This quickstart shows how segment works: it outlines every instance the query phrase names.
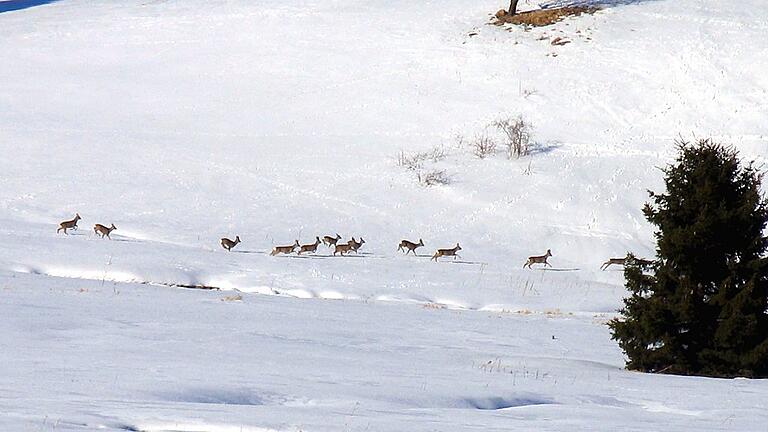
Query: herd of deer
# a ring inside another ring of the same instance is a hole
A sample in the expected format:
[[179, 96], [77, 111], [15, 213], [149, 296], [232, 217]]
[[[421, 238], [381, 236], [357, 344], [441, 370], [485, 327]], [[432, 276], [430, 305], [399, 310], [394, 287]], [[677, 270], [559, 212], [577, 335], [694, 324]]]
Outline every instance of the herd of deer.
[[[284, 246], [275, 246], [270, 253], [271, 256], [282, 254], [290, 254], [296, 251], [298, 256], [304, 253], [316, 253], [318, 248], [321, 243], [328, 247], [332, 247], [334, 256], [352, 252], [357, 253], [365, 242], [361, 236], [359, 242], [353, 237], [346, 243], [338, 243], [342, 238], [337, 232], [335, 236], [316, 237], [316, 242], [301, 245], [297, 239], [293, 244]], [[425, 245], [420, 238], [418, 243], [403, 239], [398, 246], [398, 250], [407, 254], [412, 253], [416, 256], [416, 249]], [[454, 248], [437, 249], [431, 259], [435, 261], [439, 258], [451, 256], [460, 258], [458, 251], [463, 250], [458, 242]], [[553, 255], [549, 248], [544, 255], [528, 257], [523, 267], [530, 269], [533, 264], [541, 264], [552, 267], [546, 260]], [[74, 218], [60, 223], [56, 233], [63, 231], [66, 235], [68, 229], [77, 230], [77, 224], [81, 217], [77, 212]], [[95, 224], [93, 229], [96, 234], [111, 240], [110, 233], [117, 229], [113, 223], [110, 227], [100, 224]], [[241, 242], [239, 235], [233, 240], [226, 238], [221, 238], [220, 243], [223, 248], [230, 251]], [[622, 258], [611, 258], [601, 265], [601, 270], [605, 270], [612, 265], [625, 265], [629, 257]], [[634, 259], [641, 265], [650, 265], [652, 261], [641, 259]]]

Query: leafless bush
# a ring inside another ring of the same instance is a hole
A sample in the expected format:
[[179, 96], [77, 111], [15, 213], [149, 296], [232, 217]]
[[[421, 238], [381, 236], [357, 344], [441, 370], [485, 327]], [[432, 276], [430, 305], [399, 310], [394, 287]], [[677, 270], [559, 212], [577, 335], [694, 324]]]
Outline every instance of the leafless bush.
[[487, 157], [496, 153], [497, 143], [485, 133], [481, 133], [476, 135], [473, 140], [469, 142], [469, 146], [472, 153], [477, 157], [483, 159]]
[[421, 168], [424, 160], [421, 153], [410, 154], [400, 151], [397, 158], [397, 165], [405, 168], [409, 170], [415, 171]]
[[429, 158], [432, 162], [438, 162], [445, 159], [448, 155], [447, 149], [442, 145], [437, 145], [428, 152]]
[[432, 148], [431, 150], [423, 152], [409, 153], [402, 151], [397, 155], [397, 165], [412, 171], [416, 171], [422, 169], [425, 161], [439, 162], [447, 157], [448, 153], [445, 147], [441, 145], [439, 145]]
[[456, 133], [454, 136], [453, 140], [454, 142], [453, 147], [458, 150], [463, 150], [466, 146], [465, 136], [460, 133]]
[[418, 175], [418, 179], [419, 183], [425, 186], [446, 185], [451, 183], [451, 179], [445, 170], [434, 170], [426, 172], [420, 172]]
[[500, 119], [492, 123], [492, 126], [496, 127], [505, 137], [504, 145], [507, 151], [508, 159], [519, 158], [528, 154], [531, 138], [531, 126], [524, 120], [522, 116], [515, 118]]

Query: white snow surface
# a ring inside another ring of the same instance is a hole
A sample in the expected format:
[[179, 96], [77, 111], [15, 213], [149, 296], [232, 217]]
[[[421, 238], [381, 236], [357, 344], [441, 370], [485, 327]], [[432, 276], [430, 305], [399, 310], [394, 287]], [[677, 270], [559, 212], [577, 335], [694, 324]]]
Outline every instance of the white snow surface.
[[[762, 0], [735, 3], [712, 0], [603, 1], [600, 12], [529, 30], [485, 25], [499, 4], [469, 0], [423, 1], [65, 0], [7, 9], [0, 19], [0, 430], [258, 431], [651, 430], [678, 431], [723, 430], [765, 431], [768, 381], [645, 375], [623, 370], [625, 359], [606, 326], [626, 295], [620, 268], [599, 271], [602, 261], [632, 251], [645, 258], [654, 255], [653, 230], [641, 214], [648, 190], [662, 190], [662, 168], [674, 158], [676, 138], [712, 138], [735, 146], [746, 159], [768, 162], [768, 5]], [[533, 154], [517, 160], [474, 157], [466, 146], [494, 120], [522, 115], [533, 127]], [[337, 233], [367, 240], [359, 254], [334, 258], [322, 244], [317, 255], [269, 256], [272, 247]], [[416, 173], [397, 165], [398, 154], [429, 151], [443, 147], [445, 159], [424, 162], [421, 171], [446, 170], [450, 185], [420, 186]], [[525, 258], [552, 250], [551, 268], [522, 269]], [[425, 240], [417, 258], [396, 251], [402, 238]], [[448, 248], [461, 243], [460, 259], [428, 260], [436, 248]], [[57, 223], [80, 213], [80, 230], [56, 234]], [[112, 242], [94, 235], [93, 223], [116, 224]], [[218, 239], [239, 235], [243, 241], [231, 254], [220, 248]], [[572, 41], [563, 47], [549, 44], [557, 36]], [[178, 285], [215, 287], [221, 290], [182, 289]]]

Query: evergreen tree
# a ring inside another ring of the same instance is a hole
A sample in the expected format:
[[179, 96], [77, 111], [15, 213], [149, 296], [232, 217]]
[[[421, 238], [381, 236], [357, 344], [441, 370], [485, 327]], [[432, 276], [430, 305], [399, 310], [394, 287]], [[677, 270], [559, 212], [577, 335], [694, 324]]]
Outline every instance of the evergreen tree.
[[716, 376], [739, 376], [768, 377], [768, 260], [765, 256], [768, 240], [762, 235], [768, 219], [768, 204], [759, 191], [761, 175], [753, 165], [741, 165], [736, 150], [703, 139], [695, 144], [678, 142], [679, 154], [674, 164], [664, 169], [666, 194], [650, 193], [651, 201], [642, 209], [649, 222], [656, 226], [657, 257], [649, 269], [630, 259], [625, 269], [626, 286], [632, 295], [624, 301], [621, 317], [611, 322], [612, 335], [629, 358], [627, 368], [641, 371]]

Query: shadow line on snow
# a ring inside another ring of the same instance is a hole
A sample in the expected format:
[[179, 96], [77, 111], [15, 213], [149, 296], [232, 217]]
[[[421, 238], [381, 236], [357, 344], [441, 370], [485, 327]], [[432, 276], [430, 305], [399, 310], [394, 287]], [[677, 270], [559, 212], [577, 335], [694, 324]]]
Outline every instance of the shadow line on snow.
[[562, 147], [562, 144], [558, 142], [554, 142], [548, 143], [543, 144], [537, 143], [528, 148], [528, 155], [530, 156], [542, 154], [547, 154], [556, 150]]
[[564, 7], [584, 6], [601, 7], [612, 7], [625, 6], [649, 2], [657, 1], [659, 0], [552, 0], [552, 1], [541, 3], [539, 5], [541, 9], [548, 9]]
[[121, 238], [115, 237], [117, 238], [113, 238], [112, 241], [119, 242], [129, 242], [138, 243], [142, 241], [136, 239], [126, 238], [125, 237]]
[[533, 269], [536, 270], [542, 271], [559, 272], [573, 272], [582, 270], [579, 268], [540, 268], [538, 269]]
[[442, 262], [458, 264], [477, 265], [488, 265], [486, 264], [488, 263], [471, 261], [459, 260], [446, 261], [448, 260]]

